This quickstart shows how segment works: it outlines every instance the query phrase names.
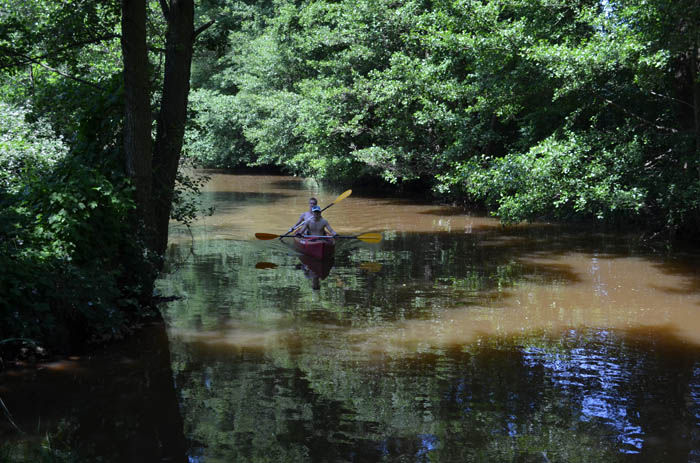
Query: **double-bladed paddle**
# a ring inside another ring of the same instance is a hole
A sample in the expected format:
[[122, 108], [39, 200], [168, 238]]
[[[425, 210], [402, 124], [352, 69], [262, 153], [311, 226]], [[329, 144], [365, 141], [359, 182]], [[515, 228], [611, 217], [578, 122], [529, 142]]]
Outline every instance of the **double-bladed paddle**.
[[[352, 194], [352, 190], [350, 189], [342, 193], [332, 202], [323, 208], [321, 211], [322, 212], [324, 211], [333, 205], [341, 201]], [[295, 230], [299, 229], [300, 227], [304, 225], [305, 222], [301, 222], [303, 223], [296, 227], [292, 231], [280, 236], [281, 237], [291, 236], [291, 233]]]
[[[358, 239], [364, 242], [371, 243], [377, 243], [381, 241], [382, 237], [380, 233], [365, 233], [360, 235], [350, 236], [337, 235], [333, 237], [326, 235], [317, 235], [305, 236], [302, 238], [327, 238], [350, 239]], [[281, 238], [285, 236], [281, 235], [266, 233], [255, 233], [255, 237], [260, 240], [271, 240], [277, 238]]]

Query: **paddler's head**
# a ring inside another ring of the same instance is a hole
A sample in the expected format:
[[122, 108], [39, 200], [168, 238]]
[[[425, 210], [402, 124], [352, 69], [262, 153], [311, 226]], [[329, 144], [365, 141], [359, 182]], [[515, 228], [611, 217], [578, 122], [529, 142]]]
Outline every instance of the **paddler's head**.
[[317, 199], [315, 197], [311, 197], [313, 198], [310, 198], [309, 203], [310, 209], [311, 209], [315, 206], [317, 206]]
[[317, 219], [321, 217], [321, 208], [318, 206], [316, 205], [311, 207], [311, 210], [315, 218], [317, 218]]

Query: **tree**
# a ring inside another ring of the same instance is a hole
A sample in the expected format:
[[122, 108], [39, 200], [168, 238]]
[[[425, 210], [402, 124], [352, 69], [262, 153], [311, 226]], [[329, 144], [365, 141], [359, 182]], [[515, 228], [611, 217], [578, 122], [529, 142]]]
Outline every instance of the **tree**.
[[146, 21], [147, 17], [146, 0], [122, 0], [122, 34], [121, 41], [123, 53], [124, 69], [124, 145], [126, 173], [134, 182], [138, 217], [145, 230], [145, 234], [151, 248], [156, 249], [156, 231], [154, 202], [152, 198], [152, 158], [150, 84]]
[[[0, 337], [29, 337], [61, 348], [123, 336], [134, 322], [154, 312], [143, 306], [151, 303], [153, 286], [167, 242], [167, 228], [173, 198], [188, 101], [190, 67], [194, 40], [211, 22], [194, 31], [194, 1], [90, 0], [23, 0], [18, 2], [0, 1], [0, 103], [0, 111], [18, 127], [44, 127], [37, 143], [29, 130], [0, 153], [0, 164], [11, 166], [10, 181], [0, 184], [0, 200], [5, 221], [0, 231], [0, 269], [0, 288], [13, 288], [0, 302]], [[50, 151], [35, 156], [33, 146], [65, 146], [65, 153], [57, 160], [41, 158], [53, 156]], [[154, 113], [157, 117], [156, 142], [152, 140]], [[165, 68], [160, 67], [161, 56], [165, 58]]]
[[167, 245], [168, 222], [170, 218], [175, 181], [183, 140], [189, 91], [189, 81], [194, 40], [197, 34], [194, 29], [194, 2], [190, 0], [160, 1], [162, 12], [167, 22], [164, 77], [154, 148], [151, 152], [151, 129], [149, 80], [146, 23], [146, 0], [123, 0], [122, 47], [124, 51], [125, 104], [125, 152], [127, 171], [134, 182], [139, 215], [145, 229], [146, 241], [153, 252], [161, 257]]
[[190, 87], [189, 83], [194, 41], [199, 33], [206, 29], [212, 22], [195, 31], [194, 26], [194, 2], [190, 0], [171, 0], [169, 7], [164, 0], [160, 2], [167, 21], [166, 52], [163, 89], [158, 119], [153, 162], [153, 194], [155, 218], [155, 252], [162, 257], [167, 245], [168, 227], [172, 205], [173, 194], [183, 141], [187, 112], [188, 99]]
[[189, 138], [201, 141], [190, 150], [211, 165], [277, 165], [293, 173], [339, 182], [381, 178], [396, 187], [416, 181], [441, 196], [469, 204], [483, 204], [505, 222], [545, 219], [644, 224], [657, 230], [696, 232], [700, 231], [700, 50], [700, 4], [695, 0], [576, 0], [404, 1], [285, 1], [274, 3], [274, 11], [251, 17], [230, 33], [229, 44], [212, 75], [197, 93], [198, 112]]

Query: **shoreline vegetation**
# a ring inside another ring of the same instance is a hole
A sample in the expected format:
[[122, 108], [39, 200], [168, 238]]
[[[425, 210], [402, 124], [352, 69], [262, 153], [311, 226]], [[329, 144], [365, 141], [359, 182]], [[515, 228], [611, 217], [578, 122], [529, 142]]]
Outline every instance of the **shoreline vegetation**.
[[[180, 3], [182, 10], [165, 1], [141, 3], [27, 0], [7, 8], [0, 20], [0, 299], [0, 340], [27, 338], [51, 353], [67, 352], [124, 338], [141, 324], [159, 317], [152, 286], [162, 266], [169, 219], [189, 223], [203, 213], [195, 199], [203, 180], [176, 173], [178, 164], [225, 169], [270, 169], [354, 189], [372, 186], [375, 193], [398, 192], [496, 215], [505, 225], [542, 220], [611, 229], [642, 230], [645, 238], [696, 241], [700, 233], [700, 5], [692, 0], [536, 1], [291, 1]], [[6, 360], [18, 352], [17, 342], [2, 342], [0, 356]]]

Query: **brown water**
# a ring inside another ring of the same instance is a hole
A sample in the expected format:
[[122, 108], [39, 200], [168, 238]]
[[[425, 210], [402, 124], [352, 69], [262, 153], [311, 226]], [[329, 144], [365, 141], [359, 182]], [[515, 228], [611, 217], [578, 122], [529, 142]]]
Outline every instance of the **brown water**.
[[[556, 462], [700, 461], [700, 252], [644, 243], [632, 236], [577, 231], [544, 224], [503, 228], [494, 219], [474, 216], [456, 208], [417, 203], [399, 198], [371, 198], [357, 191], [323, 213], [335, 229], [345, 236], [378, 231], [384, 239], [378, 244], [341, 240], [332, 267], [323, 267], [303, 259], [285, 242], [255, 240], [255, 232], [283, 234], [308, 206], [308, 196], [316, 196], [323, 208], [344, 191], [322, 189], [312, 181], [288, 177], [214, 174], [202, 198], [205, 206], [216, 206], [216, 213], [195, 223], [190, 231], [174, 225], [168, 257], [170, 273], [158, 283], [162, 294], [183, 296], [165, 308], [172, 367], [190, 462], [271, 461], [298, 462], [433, 461]], [[319, 289], [315, 289], [314, 272], [320, 274]]]

